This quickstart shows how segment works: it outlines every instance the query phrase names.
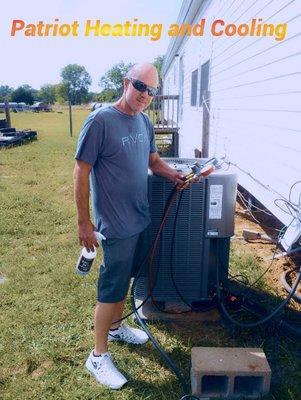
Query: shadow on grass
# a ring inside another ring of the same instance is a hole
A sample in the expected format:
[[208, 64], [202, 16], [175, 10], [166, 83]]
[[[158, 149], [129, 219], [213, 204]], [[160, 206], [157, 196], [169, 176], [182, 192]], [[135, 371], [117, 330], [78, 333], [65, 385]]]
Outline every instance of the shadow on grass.
[[[251, 329], [244, 329], [236, 327], [223, 318], [218, 322], [200, 322], [183, 320], [171, 321], [148, 322], [147, 325], [159, 343], [163, 338], [163, 348], [181, 370], [185, 378], [189, 382], [190, 362], [190, 349], [195, 346], [212, 347], [261, 347], [265, 352], [272, 371], [272, 377], [270, 395], [263, 398], [269, 400], [288, 400], [301, 398], [301, 386], [300, 367], [301, 343], [297, 338], [289, 334], [283, 329], [279, 330], [280, 319], [285, 318], [300, 329], [301, 317], [300, 312], [287, 306], [285, 310], [281, 312], [278, 319], [273, 320], [273, 323], [267, 324]], [[259, 291], [253, 288], [247, 288], [243, 285], [238, 283], [231, 283], [231, 291], [238, 293], [259, 304], [256, 311], [263, 312], [262, 306], [272, 310], [282, 302], [282, 298], [273, 295], [265, 291]], [[150, 344], [146, 347], [129, 346], [131, 351], [142, 357], [149, 357], [167, 368], [156, 349], [150, 349]], [[229, 312], [237, 319], [243, 322], [257, 321], [259, 317], [245, 313], [241, 307], [236, 307]]]
[[129, 383], [127, 384], [128, 388], [131, 388], [135, 394], [135, 399], [159, 400], [176, 400], [180, 399], [183, 395], [181, 388], [176, 378], [169, 379], [168, 382], [158, 384], [157, 382], [151, 383], [147, 382], [146, 380], [142, 380], [131, 376]]

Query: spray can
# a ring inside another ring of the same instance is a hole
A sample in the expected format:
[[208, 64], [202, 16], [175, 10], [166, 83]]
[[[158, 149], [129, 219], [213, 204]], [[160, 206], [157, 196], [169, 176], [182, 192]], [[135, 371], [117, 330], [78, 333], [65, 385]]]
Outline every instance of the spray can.
[[[82, 249], [76, 265], [76, 271], [78, 275], [84, 276], [88, 274], [90, 272], [92, 265], [97, 253], [95, 246], [93, 249], [94, 250], [89, 252], [84, 246]], [[99, 232], [94, 232], [96, 238], [99, 243], [101, 243], [101, 241], [107, 239]]]

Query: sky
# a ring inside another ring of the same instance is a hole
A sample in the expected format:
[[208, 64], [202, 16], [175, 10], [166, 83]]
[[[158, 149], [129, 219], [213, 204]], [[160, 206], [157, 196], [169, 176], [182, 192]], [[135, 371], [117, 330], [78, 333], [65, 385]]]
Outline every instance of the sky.
[[[120, 61], [131, 62], [153, 61], [155, 57], [166, 52], [170, 39], [167, 34], [169, 25], [176, 22], [182, 4], [182, 0], [71, 0], [53, 0], [49, 1], [35, 0], [15, 0], [13, 8], [8, 1], [1, 7], [0, 24], [0, 44], [1, 54], [7, 54], [7, 60], [1, 63], [0, 85], [8, 85], [15, 88], [23, 84], [28, 84], [37, 89], [42, 85], [47, 83], [54, 84], [59, 82], [61, 69], [72, 62], [83, 65], [92, 77], [91, 91], [100, 91], [98, 84], [101, 77], [114, 64]], [[110, 35], [106, 37], [102, 36], [97, 37], [84, 35], [86, 21], [90, 19], [94, 25], [98, 19], [102, 23], [115, 24], [125, 24], [127, 20], [133, 25], [135, 17], [138, 23], [162, 24], [162, 31], [160, 39], [156, 40], [144, 36], [114, 37]], [[58, 24], [71, 24], [78, 20], [77, 37], [69, 36], [64, 37], [54, 36], [38, 36], [36, 30], [36, 36], [25, 36], [26, 25], [40, 22], [51, 24], [55, 23], [55, 18], [59, 19]], [[25, 27], [15, 32], [15, 36], [11, 36], [13, 20], [24, 20]]]

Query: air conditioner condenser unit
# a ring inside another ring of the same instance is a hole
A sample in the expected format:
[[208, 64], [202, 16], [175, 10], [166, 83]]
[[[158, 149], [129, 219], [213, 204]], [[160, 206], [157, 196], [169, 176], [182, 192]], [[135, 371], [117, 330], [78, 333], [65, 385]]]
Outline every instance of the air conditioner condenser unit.
[[[181, 202], [178, 209], [179, 194], [171, 209], [163, 230], [152, 270], [152, 296], [158, 302], [182, 303], [181, 297], [185, 299], [190, 305], [211, 299], [216, 287], [217, 280], [216, 275], [218, 267], [221, 280], [226, 281], [228, 277], [230, 239], [234, 234], [234, 225], [237, 179], [235, 174], [217, 168], [213, 173], [200, 181], [191, 185], [183, 191]], [[149, 238], [143, 245], [144, 249], [139, 249], [138, 254], [146, 254], [149, 250], [158, 230], [169, 194], [173, 188], [173, 184], [166, 179], [149, 173], [148, 178], [148, 189], [151, 219], [151, 225], [149, 231]], [[135, 290], [135, 298], [142, 301], [148, 296], [149, 292], [148, 266], [147, 261], [137, 279]], [[186, 174], [191, 172], [190, 166], [197, 161], [203, 164], [207, 159], [191, 159], [171, 158], [165, 160], [169, 165]], [[137, 256], [135, 260], [136, 266], [142, 260]], [[178, 211], [176, 227], [174, 223], [177, 207]]]

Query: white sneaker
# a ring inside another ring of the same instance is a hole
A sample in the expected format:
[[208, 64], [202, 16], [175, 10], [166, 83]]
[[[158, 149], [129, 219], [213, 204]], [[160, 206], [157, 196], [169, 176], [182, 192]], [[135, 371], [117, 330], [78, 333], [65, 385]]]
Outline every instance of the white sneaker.
[[89, 356], [85, 364], [89, 372], [94, 375], [98, 382], [112, 389], [120, 389], [126, 382], [127, 384], [127, 379], [120, 373], [113, 363], [110, 354], [107, 352], [98, 357], [93, 356], [93, 350]]
[[147, 334], [142, 330], [141, 329], [133, 328], [125, 324], [121, 324], [118, 329], [113, 331], [109, 330], [108, 340], [109, 342], [114, 341], [122, 341], [127, 343], [136, 344], [143, 344], [147, 342], [149, 338]]

